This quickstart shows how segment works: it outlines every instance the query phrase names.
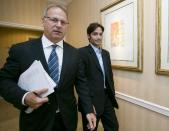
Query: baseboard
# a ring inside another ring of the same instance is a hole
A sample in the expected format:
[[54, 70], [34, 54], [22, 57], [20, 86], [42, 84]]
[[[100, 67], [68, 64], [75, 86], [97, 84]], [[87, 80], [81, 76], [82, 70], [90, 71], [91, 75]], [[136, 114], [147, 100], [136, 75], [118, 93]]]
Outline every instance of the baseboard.
[[169, 117], [169, 108], [156, 104], [148, 101], [146, 101], [142, 99], [137, 98], [123, 93], [119, 92], [116, 91], [116, 97], [119, 99], [121, 99], [131, 103], [134, 104], [138, 105], [152, 111], [159, 113], [168, 117]]

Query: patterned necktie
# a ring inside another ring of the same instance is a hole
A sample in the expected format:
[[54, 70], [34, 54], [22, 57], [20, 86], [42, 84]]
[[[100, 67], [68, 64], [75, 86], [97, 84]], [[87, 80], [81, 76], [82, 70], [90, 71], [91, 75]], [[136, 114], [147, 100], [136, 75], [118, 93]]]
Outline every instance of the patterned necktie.
[[59, 78], [59, 67], [58, 58], [57, 54], [55, 50], [57, 46], [58, 45], [52, 45], [52, 49], [53, 48], [49, 57], [48, 62], [49, 72], [51, 77], [56, 83], [57, 85]]

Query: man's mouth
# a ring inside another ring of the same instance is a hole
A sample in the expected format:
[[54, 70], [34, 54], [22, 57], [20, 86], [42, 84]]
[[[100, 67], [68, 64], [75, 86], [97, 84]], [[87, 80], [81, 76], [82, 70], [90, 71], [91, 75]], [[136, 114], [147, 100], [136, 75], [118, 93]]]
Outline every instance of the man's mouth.
[[101, 40], [97, 40], [96, 43], [100, 44], [102, 41]]
[[57, 30], [53, 30], [53, 32], [57, 34], [61, 34], [62, 32]]

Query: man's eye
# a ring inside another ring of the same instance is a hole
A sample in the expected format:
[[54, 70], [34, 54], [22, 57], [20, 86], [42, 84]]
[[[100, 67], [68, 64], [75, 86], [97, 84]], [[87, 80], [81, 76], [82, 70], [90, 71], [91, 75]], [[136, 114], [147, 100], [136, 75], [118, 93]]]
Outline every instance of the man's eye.
[[55, 18], [50, 20], [54, 21], [52, 22], [58, 22], [59, 20]]
[[97, 33], [93, 33], [93, 35], [97, 35]]

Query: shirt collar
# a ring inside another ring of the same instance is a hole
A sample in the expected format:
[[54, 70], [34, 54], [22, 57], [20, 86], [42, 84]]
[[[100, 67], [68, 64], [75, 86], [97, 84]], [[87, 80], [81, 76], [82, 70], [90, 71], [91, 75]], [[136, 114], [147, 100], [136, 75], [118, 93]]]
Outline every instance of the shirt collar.
[[91, 47], [93, 48], [96, 53], [101, 53], [102, 49], [97, 47], [90, 43]]
[[43, 33], [42, 39], [41, 37], [43, 48], [51, 47], [51, 45], [55, 45], [54, 44], [61, 48], [63, 48], [63, 40], [60, 41], [56, 43], [51, 42]]

